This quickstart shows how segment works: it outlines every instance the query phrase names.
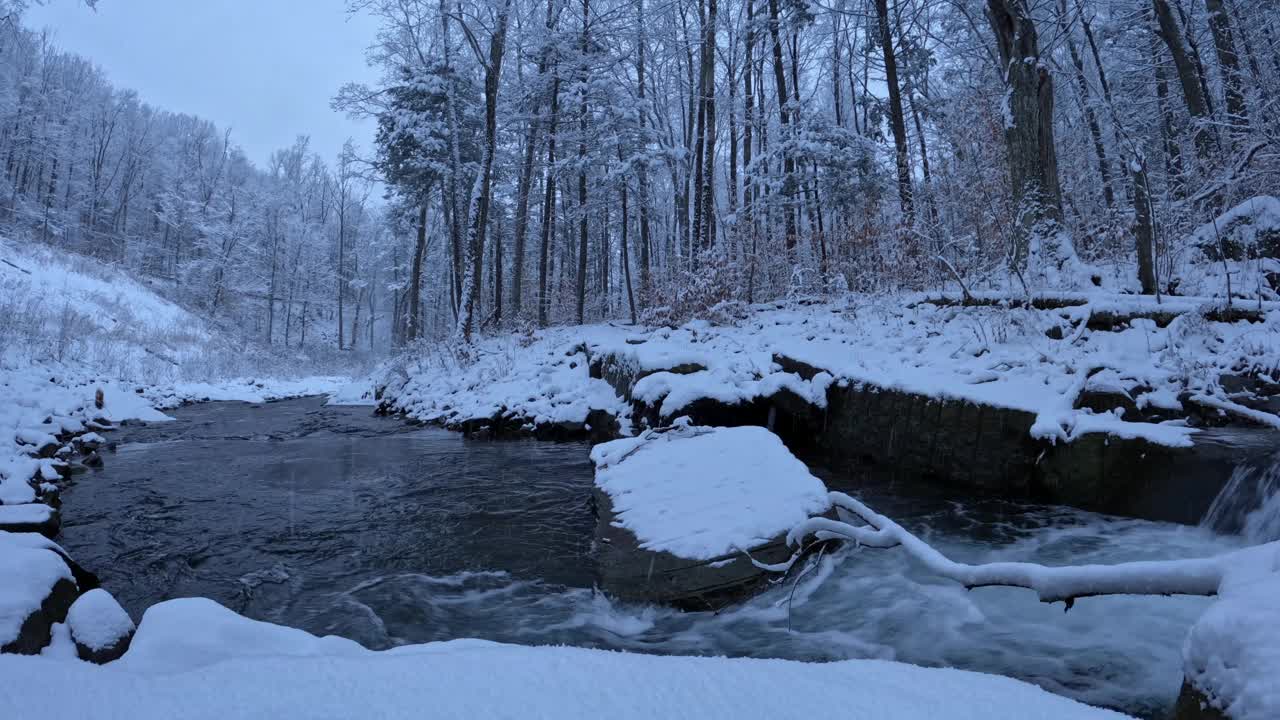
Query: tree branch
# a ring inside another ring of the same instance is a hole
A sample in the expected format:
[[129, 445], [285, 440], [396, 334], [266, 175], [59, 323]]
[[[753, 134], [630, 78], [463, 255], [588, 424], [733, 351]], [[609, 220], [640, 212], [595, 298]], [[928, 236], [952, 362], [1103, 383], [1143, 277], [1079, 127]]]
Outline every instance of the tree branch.
[[[1033, 590], [1042, 602], [1064, 601], [1068, 610], [1077, 598], [1107, 595], [1216, 595], [1233, 553], [1211, 558], [1162, 561], [1139, 561], [1112, 565], [1052, 566], [1021, 562], [1000, 562], [975, 565], [955, 562], [890, 519], [875, 512], [856, 499], [843, 493], [831, 492], [829, 496], [833, 506], [849, 511], [867, 524], [861, 525], [820, 517], [803, 522], [788, 534], [787, 543], [794, 546], [811, 534], [819, 539], [839, 539], [874, 548], [901, 547], [917, 562], [936, 574], [955, 581], [969, 589], [994, 586], [1017, 587]], [[797, 552], [789, 562], [766, 568], [772, 570], [787, 569], [801, 556]]]

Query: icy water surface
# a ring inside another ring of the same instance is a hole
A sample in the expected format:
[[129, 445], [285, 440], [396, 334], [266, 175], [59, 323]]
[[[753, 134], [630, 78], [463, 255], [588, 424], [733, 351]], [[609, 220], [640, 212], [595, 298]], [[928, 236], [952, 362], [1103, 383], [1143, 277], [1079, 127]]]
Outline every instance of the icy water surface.
[[[589, 503], [591, 472], [586, 445], [527, 442], [470, 442], [452, 433], [371, 417], [369, 408], [325, 408], [317, 398], [265, 404], [211, 403], [175, 411], [178, 422], [122, 429], [109, 438], [121, 444], [101, 471], [83, 475], [64, 495], [62, 544], [139, 618], [148, 605], [173, 597], [205, 595], [249, 616], [324, 634], [340, 634], [374, 648], [464, 637], [530, 644], [560, 643], [658, 653], [774, 657], [821, 661], [873, 657], [1007, 674], [1087, 702], [1154, 717], [1170, 708], [1180, 681], [1179, 649], [1186, 630], [1208, 602], [1199, 598], [1101, 598], [1080, 600], [1072, 611], [1038, 603], [1028, 591], [994, 588], [968, 591], [924, 573], [896, 551], [844, 549], [827, 556], [797, 583], [790, 581], [739, 607], [718, 614], [688, 613], [612, 602], [592, 590], [590, 546], [594, 520]], [[959, 561], [1022, 560], [1059, 564], [1202, 556], [1233, 549], [1240, 541], [1197, 528], [1109, 518], [1060, 508], [956, 498], [910, 483], [868, 482], [858, 494]]]

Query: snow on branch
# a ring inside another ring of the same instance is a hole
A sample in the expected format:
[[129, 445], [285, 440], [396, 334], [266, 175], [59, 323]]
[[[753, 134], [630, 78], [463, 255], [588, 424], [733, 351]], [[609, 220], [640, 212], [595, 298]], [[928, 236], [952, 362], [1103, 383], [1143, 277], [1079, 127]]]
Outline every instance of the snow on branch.
[[[993, 586], [1019, 587], [1035, 591], [1042, 602], [1064, 601], [1068, 610], [1077, 598], [1106, 595], [1216, 595], [1235, 553], [1202, 559], [1130, 562], [1112, 565], [1050, 566], [1020, 562], [1000, 562], [975, 565], [955, 562], [890, 519], [877, 513], [858, 500], [844, 493], [832, 492], [829, 496], [833, 506], [849, 511], [867, 524], [860, 525], [824, 517], [810, 518], [787, 534], [788, 545], [797, 546], [809, 535], [821, 540], [838, 539], [876, 548], [902, 547], [912, 558], [933, 572], [963, 585], [968, 589]], [[786, 571], [803, 553], [797, 552], [790, 562], [766, 568], [777, 571]]]
[[1191, 401], [1207, 407], [1231, 413], [1265, 426], [1280, 429], [1280, 416], [1270, 413], [1250, 408], [1228, 400], [1201, 393], [1191, 396]]

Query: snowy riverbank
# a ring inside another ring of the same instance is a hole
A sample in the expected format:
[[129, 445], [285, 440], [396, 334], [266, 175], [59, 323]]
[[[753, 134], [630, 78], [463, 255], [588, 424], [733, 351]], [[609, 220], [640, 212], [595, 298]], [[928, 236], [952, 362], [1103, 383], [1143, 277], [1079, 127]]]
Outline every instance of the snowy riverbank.
[[[1280, 303], [1252, 303], [1248, 319], [1236, 319], [1209, 300], [1076, 294], [1039, 299], [1041, 308], [966, 306], [922, 297], [852, 297], [829, 304], [777, 304], [726, 308], [719, 322], [694, 321], [677, 328], [598, 325], [498, 336], [481, 341], [468, 363], [441, 351], [430, 351], [391, 368], [382, 381], [391, 406], [423, 421], [464, 428], [496, 419], [532, 427], [551, 424], [582, 425], [594, 409], [624, 420], [623, 427], [643, 419], [632, 416], [632, 399], [672, 419], [701, 399], [732, 405], [770, 396], [787, 388], [821, 406], [827, 385], [865, 385], [1034, 413], [1033, 436], [1044, 441], [1071, 441], [1089, 432], [1184, 447], [1197, 430], [1186, 420], [1196, 414], [1227, 417], [1280, 428], [1280, 416], [1245, 404], [1265, 401], [1280, 376]], [[609, 358], [625, 365], [635, 379], [624, 397], [600, 372], [592, 372], [592, 359]], [[824, 375], [806, 380], [777, 363], [779, 356], [814, 368]], [[1113, 396], [1115, 406], [1100, 408], [1082, 403], [1092, 396]], [[1261, 385], [1264, 399], [1239, 400]], [[1224, 377], [1244, 377], [1246, 388], [1223, 382]]]
[[[109, 436], [100, 435], [125, 421], [165, 421], [162, 410], [191, 402], [223, 400], [254, 402], [304, 395], [336, 393], [354, 400], [348, 379], [333, 376], [289, 377], [280, 358], [265, 357], [260, 348], [237, 347], [231, 337], [207, 320], [169, 301], [126, 274], [86, 258], [0, 239], [0, 398], [0, 530], [10, 521], [43, 517], [48, 531], [56, 531], [56, 516], [38, 508], [20, 508], [38, 502], [56, 506], [57, 483], [101, 461], [100, 451], [110, 445]], [[9, 528], [32, 529], [29, 523], [9, 523]]]
[[[702, 719], [814, 717], [835, 712], [853, 717], [904, 720], [945, 717], [951, 720], [1100, 720], [1125, 716], [1087, 706], [1002, 676], [870, 660], [815, 664], [786, 661], [655, 656], [561, 647], [525, 647], [470, 640], [425, 644], [376, 653], [339, 638], [317, 638], [297, 630], [247, 620], [209, 601], [195, 599], [164, 602], [147, 610], [126, 657], [103, 668], [65, 658], [66, 646], [52, 648], [44, 658], [0, 657], [0, 715], [55, 720], [89, 717], [146, 720], [153, 718], [316, 717], [402, 718], [415, 716], [489, 718], [695, 718]], [[51, 678], [68, 691], [50, 693]]]

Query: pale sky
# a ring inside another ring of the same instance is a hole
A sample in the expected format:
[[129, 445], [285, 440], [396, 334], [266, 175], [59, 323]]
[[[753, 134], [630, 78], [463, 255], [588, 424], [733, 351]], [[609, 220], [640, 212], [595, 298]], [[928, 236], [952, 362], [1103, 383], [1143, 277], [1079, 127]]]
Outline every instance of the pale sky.
[[136, 89], [144, 101], [167, 110], [195, 114], [232, 130], [232, 142], [241, 146], [255, 163], [262, 167], [273, 150], [290, 145], [298, 134], [310, 134], [313, 149], [332, 161], [349, 135], [366, 148], [372, 141], [373, 123], [353, 120], [331, 110], [328, 104], [341, 85], [349, 81], [374, 82], [378, 74], [365, 66], [364, 52], [376, 33], [375, 21], [363, 15], [348, 19], [344, 0], [100, 0], [96, 12], [75, 0], [49, 0], [45, 6], [31, 7], [25, 19], [29, 28], [51, 27], [61, 48], [81, 54], [102, 67], [116, 87]]

